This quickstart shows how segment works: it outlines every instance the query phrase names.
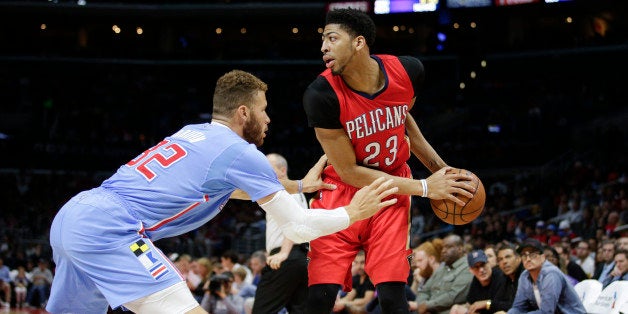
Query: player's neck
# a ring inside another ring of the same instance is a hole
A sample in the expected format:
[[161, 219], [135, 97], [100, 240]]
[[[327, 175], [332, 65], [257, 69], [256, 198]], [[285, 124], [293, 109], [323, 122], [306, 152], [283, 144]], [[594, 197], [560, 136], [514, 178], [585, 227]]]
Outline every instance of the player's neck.
[[242, 130], [235, 127], [237, 124], [230, 120], [225, 119], [221, 117], [215, 117], [212, 119], [212, 123], [214, 123], [222, 125], [230, 129], [241, 137], [243, 137], [243, 135]]
[[347, 85], [349, 85], [352, 89], [372, 95], [380, 91], [383, 87], [385, 82], [384, 76], [379, 66], [378, 62], [369, 56], [365, 57], [357, 58], [353, 64], [342, 73], [342, 76]]

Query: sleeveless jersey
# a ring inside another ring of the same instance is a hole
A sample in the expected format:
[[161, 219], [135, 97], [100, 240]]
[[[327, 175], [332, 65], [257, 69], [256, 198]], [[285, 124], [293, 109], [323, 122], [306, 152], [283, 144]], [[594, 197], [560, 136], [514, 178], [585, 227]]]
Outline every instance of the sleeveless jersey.
[[188, 125], [119, 168], [113, 176], [103, 182], [101, 186], [119, 196], [131, 215], [135, 217], [142, 223], [145, 235], [154, 240], [174, 236], [188, 232], [201, 226], [218, 214], [235, 189], [241, 189], [248, 193], [253, 201], [284, 189], [266, 158], [254, 145], [248, 143], [227, 127], [216, 123], [206, 124]]
[[[335, 100], [331, 99], [339, 108], [339, 120], [342, 127], [350, 139], [355, 151], [357, 163], [368, 167], [375, 168], [390, 173], [396, 172], [410, 157], [409, 146], [405, 139], [405, 121], [415, 94], [413, 82], [398, 57], [389, 55], [374, 55], [373, 57], [379, 64], [385, 76], [385, 84], [382, 90], [372, 95], [353, 90], [344, 81], [340, 75], [333, 75], [329, 68], [319, 76], [326, 80], [333, 90]], [[311, 119], [318, 114], [310, 115], [313, 110], [325, 110], [307, 102], [307, 93], [304, 99], [304, 105], [310, 119], [310, 124], [316, 127], [316, 122]], [[317, 91], [318, 100], [322, 96], [330, 100], [328, 95], [322, 95]], [[307, 92], [314, 93], [311, 85]]]

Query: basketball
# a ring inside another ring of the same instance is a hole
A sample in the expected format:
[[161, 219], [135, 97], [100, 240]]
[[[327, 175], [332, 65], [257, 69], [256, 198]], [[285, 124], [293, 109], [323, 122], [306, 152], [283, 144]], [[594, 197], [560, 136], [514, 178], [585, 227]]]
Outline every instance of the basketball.
[[484, 187], [480, 179], [475, 174], [470, 171], [462, 169], [455, 169], [458, 173], [465, 172], [471, 176], [471, 181], [476, 190], [472, 198], [468, 198], [463, 196], [458, 196], [466, 203], [463, 207], [449, 200], [430, 200], [431, 207], [435, 215], [443, 221], [453, 225], [463, 225], [469, 223], [478, 217], [483, 212], [486, 196]]

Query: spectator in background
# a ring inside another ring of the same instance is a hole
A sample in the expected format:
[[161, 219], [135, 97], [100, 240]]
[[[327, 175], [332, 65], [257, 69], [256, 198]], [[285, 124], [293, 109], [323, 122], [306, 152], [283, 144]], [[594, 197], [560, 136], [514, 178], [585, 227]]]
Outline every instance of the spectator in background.
[[499, 267], [504, 277], [504, 281], [503, 288], [498, 291], [492, 300], [491, 309], [497, 312], [502, 311], [506, 311], [511, 308], [517, 291], [520, 275], [524, 270], [521, 259], [514, 246], [508, 243], [499, 247], [497, 254]]
[[492, 301], [501, 288], [502, 289], [505, 282], [505, 278], [499, 268], [492, 268], [488, 262], [488, 258], [483, 250], [476, 250], [467, 254], [469, 270], [474, 276], [471, 283], [465, 304], [455, 304], [451, 309], [450, 314], [463, 314], [492, 313], [496, 311], [492, 305]]
[[17, 269], [17, 273], [13, 281], [14, 282], [15, 290], [16, 308], [22, 308], [26, 302], [27, 290], [31, 282], [27, 273], [25, 267], [20, 265]]
[[170, 255], [171, 260], [173, 259], [174, 264], [185, 281], [189, 289], [193, 291], [198, 287], [201, 281], [200, 277], [192, 271], [191, 266], [192, 262], [192, 258], [189, 254], [185, 254], [179, 255], [176, 253]]
[[[268, 265], [261, 270], [261, 276], [255, 296], [252, 313], [276, 313], [284, 308], [291, 313], [305, 313], [305, 303], [307, 299], [308, 285], [307, 255], [309, 246], [308, 242], [296, 243], [285, 237], [273, 215], [266, 214], [267, 224], [265, 242], [267, 257], [265, 257]], [[288, 179], [288, 161], [281, 155], [273, 153], [265, 155], [280, 179]], [[309, 207], [304, 193], [294, 193], [290, 194], [298, 204], [305, 208]]]
[[227, 271], [221, 274], [212, 276], [210, 279], [207, 292], [201, 302], [200, 306], [210, 314], [240, 314], [244, 311], [244, 307], [242, 298], [231, 293], [232, 278], [230, 272]]
[[440, 255], [442, 250], [442, 239], [436, 238], [429, 241], [424, 242], [413, 250], [413, 258], [412, 260], [414, 265], [413, 278], [411, 289], [415, 294], [422, 290], [426, 282], [441, 265]]
[[370, 280], [364, 269], [365, 265], [365, 251], [359, 251], [356, 256], [353, 263], [356, 274], [352, 276], [352, 290], [342, 297], [339, 296], [335, 302], [333, 309], [333, 313], [362, 313], [366, 312], [366, 305], [375, 298], [375, 287]]
[[595, 270], [595, 259], [591, 255], [590, 245], [588, 241], [582, 240], [577, 243], [576, 250], [576, 254], [575, 263], [579, 265], [586, 274], [587, 278], [591, 278]]
[[488, 245], [484, 248], [484, 252], [487, 258], [489, 266], [492, 268], [497, 267], [498, 263], [497, 262], [497, 258], [495, 248], [495, 246], [491, 244], [489, 245]]
[[234, 280], [232, 286], [232, 293], [237, 295], [241, 297], [245, 300], [249, 298], [254, 298], [257, 287], [251, 283], [246, 283], [244, 280], [247, 274], [245, 269], [241, 267], [236, 267], [233, 271]]
[[266, 267], [267, 263], [266, 252], [263, 250], [259, 250], [252, 253], [249, 262], [250, 267], [253, 277], [252, 284], [258, 286], [260, 282], [262, 275], [262, 270]]
[[603, 283], [615, 267], [614, 256], [615, 258], [615, 243], [611, 240], [606, 240], [602, 242], [599, 256], [600, 262], [596, 264], [595, 271], [592, 279], [595, 279]]
[[245, 280], [248, 283], [252, 283], [253, 277], [251, 270], [247, 267], [239, 263], [239, 259], [238, 255], [234, 252], [230, 250], [223, 252], [220, 257], [221, 263], [225, 270], [228, 271], [233, 272], [234, 269], [238, 267], [243, 267], [247, 273]]
[[192, 270], [200, 279], [200, 281], [196, 288], [191, 292], [196, 300], [200, 303], [204, 295], [205, 289], [207, 288], [207, 284], [212, 274], [213, 267], [212, 263], [210, 259], [206, 257], [202, 257], [193, 261], [191, 266]]
[[546, 229], [546, 232], [548, 240], [547, 244], [552, 246], [557, 243], [561, 242], [561, 238], [557, 233], [557, 228], [555, 224], [549, 224]]
[[463, 247], [464, 245], [460, 236], [453, 234], [446, 237], [443, 241], [443, 247], [441, 253], [441, 257], [444, 265], [438, 268], [425, 284], [424, 288], [418, 292], [416, 302], [410, 304], [410, 310], [415, 310], [420, 314], [428, 313], [437, 314], [447, 314], [453, 305], [465, 302], [473, 276], [468, 270], [468, 264]]
[[[412, 277], [408, 280], [409, 282], [406, 286], [406, 298], [410, 307], [416, 307], [416, 296], [417, 292], [422, 290], [426, 282], [441, 265], [440, 256], [442, 249], [442, 239], [438, 238], [435, 238], [429, 241], [425, 241], [413, 250], [412, 261]], [[376, 314], [381, 312], [381, 306], [379, 306], [379, 301], [377, 297], [367, 307], [370, 313]]]
[[540, 310], [550, 313], [559, 313], [584, 314], [585, 310], [580, 299], [571, 284], [569, 284], [561, 271], [551, 263], [547, 261], [543, 253], [543, 246], [537, 239], [528, 239], [521, 244], [517, 250], [522, 258], [523, 264], [525, 269], [522, 273], [519, 279], [518, 289], [512, 307], [507, 314], [514, 314], [527, 313]]
[[570, 240], [574, 239], [577, 236], [571, 229], [569, 220], [564, 220], [560, 221], [558, 228], [559, 229], [558, 234], [561, 238], [567, 238]]
[[604, 280], [603, 285], [604, 288], [611, 284], [612, 282], [622, 280], [628, 280], [628, 251], [619, 249], [616, 253], [614, 257], [615, 267], [612, 273]]
[[11, 292], [11, 279], [10, 270], [8, 266], [4, 265], [4, 261], [2, 257], [0, 257], [0, 289], [4, 294], [5, 301], [0, 300], [1, 307], [6, 307], [6, 308], [10, 307], [12, 293]]
[[622, 236], [617, 241], [617, 250], [628, 250], [628, 237]]
[[612, 234], [620, 222], [620, 217], [618, 212], [617, 211], [613, 211], [609, 213], [607, 218], [607, 222], [604, 227], [605, 234], [609, 236]]
[[530, 237], [538, 240], [542, 243], [548, 243], [548, 240], [544, 221], [540, 220], [535, 224], [534, 234]]
[[[558, 253], [555, 248], [547, 246], [544, 246], [544, 254], [547, 260], [548, 261], [556, 266], [560, 268], [561, 264], [560, 261], [560, 257]], [[579, 281], [567, 274], [563, 272], [564, 275], [572, 286], [575, 286]], [[562, 273], [562, 268], [561, 271]]]
[[555, 251], [559, 254], [559, 267], [563, 273], [569, 276], [574, 279], [578, 282], [582, 281], [588, 278], [586, 274], [578, 264], [572, 261], [572, 259], [569, 248], [570, 248], [568, 244], [561, 242], [554, 246]]
[[34, 305], [33, 302], [37, 299], [41, 308], [44, 308], [47, 302], [53, 278], [53, 274], [48, 267], [48, 263], [46, 260], [40, 259], [38, 263], [38, 267], [34, 268], [31, 273], [32, 277], [32, 284], [27, 296], [27, 303], [32, 306]]

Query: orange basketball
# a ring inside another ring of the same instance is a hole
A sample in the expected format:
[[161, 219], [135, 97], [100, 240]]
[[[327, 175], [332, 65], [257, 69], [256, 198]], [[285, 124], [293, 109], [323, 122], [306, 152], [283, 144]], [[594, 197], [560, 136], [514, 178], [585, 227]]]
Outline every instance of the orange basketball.
[[435, 215], [443, 221], [453, 225], [461, 225], [469, 223], [478, 217], [483, 212], [486, 196], [484, 187], [480, 179], [475, 174], [470, 171], [462, 169], [455, 169], [458, 173], [465, 172], [470, 175], [472, 184], [477, 189], [471, 199], [463, 196], [458, 196], [467, 203], [463, 206], [461, 206], [449, 200], [430, 200], [431, 207]]

